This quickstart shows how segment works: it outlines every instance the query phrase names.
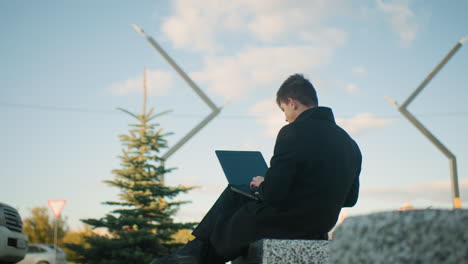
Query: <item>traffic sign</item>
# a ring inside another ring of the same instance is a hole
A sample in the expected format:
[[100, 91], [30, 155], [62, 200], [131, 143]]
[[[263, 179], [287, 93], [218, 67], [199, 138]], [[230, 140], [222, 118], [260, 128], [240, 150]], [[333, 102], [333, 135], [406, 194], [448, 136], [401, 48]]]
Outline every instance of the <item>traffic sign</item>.
[[48, 203], [49, 207], [52, 211], [55, 218], [58, 219], [60, 216], [61, 212], [63, 209], [66, 203], [66, 200], [48, 200]]

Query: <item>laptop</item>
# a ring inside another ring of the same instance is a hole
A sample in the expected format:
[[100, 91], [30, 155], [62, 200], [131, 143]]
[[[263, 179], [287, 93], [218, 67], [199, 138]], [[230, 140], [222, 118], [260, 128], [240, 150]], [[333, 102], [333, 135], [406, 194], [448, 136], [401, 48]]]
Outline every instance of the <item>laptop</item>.
[[255, 200], [259, 200], [258, 193], [256, 190], [251, 189], [249, 185], [253, 177], [258, 176], [264, 176], [268, 168], [268, 167], [260, 151], [238, 151], [216, 150], [215, 152], [217, 156], [226, 177], [232, 190]]

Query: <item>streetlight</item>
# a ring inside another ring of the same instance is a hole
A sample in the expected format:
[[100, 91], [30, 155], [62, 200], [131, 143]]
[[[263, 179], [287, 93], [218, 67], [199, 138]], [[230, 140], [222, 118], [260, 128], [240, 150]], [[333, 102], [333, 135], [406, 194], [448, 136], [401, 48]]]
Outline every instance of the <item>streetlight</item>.
[[456, 156], [437, 139], [428, 129], [424, 127], [422, 123], [415, 118], [407, 109], [408, 106], [414, 99], [426, 86], [440, 70], [454, 55], [461, 47], [466, 40], [468, 40], [468, 36], [461, 39], [449, 52], [442, 60], [431, 72], [416, 89], [406, 100], [403, 104], [399, 106], [395, 101], [387, 97], [388, 101], [397, 107], [397, 108], [402, 114], [405, 117], [426, 137], [448, 158], [450, 163], [451, 177], [451, 185], [453, 200], [453, 207], [456, 209], [460, 209], [462, 206], [461, 200], [459, 192], [458, 180], [457, 165]]

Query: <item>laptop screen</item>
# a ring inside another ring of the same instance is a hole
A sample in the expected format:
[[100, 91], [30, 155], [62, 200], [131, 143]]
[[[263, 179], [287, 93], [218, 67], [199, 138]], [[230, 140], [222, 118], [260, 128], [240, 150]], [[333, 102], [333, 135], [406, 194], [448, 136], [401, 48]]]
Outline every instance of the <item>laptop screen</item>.
[[254, 176], [264, 176], [268, 168], [268, 167], [260, 151], [234, 151], [216, 150], [215, 152], [219, 160], [229, 184], [234, 185], [242, 185], [249, 184]]

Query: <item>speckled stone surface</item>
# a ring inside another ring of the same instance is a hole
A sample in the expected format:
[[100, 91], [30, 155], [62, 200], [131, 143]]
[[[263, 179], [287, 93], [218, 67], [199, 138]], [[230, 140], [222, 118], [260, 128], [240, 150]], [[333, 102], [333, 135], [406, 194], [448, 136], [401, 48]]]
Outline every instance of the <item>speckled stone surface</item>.
[[249, 255], [245, 258], [240, 258], [232, 262], [234, 264], [245, 264], [249, 263], [272, 264], [321, 264], [328, 263], [329, 255], [329, 241], [317, 240], [293, 240], [271, 239], [264, 239], [252, 243], [249, 249]]
[[429, 264], [433, 263], [444, 264], [452, 264], [468, 263], [468, 210], [416, 210], [412, 211], [387, 212], [347, 218], [336, 230], [333, 235], [333, 241], [330, 245], [330, 264], [363, 264], [370, 263], [374, 264], [385, 263], [414, 263]]

